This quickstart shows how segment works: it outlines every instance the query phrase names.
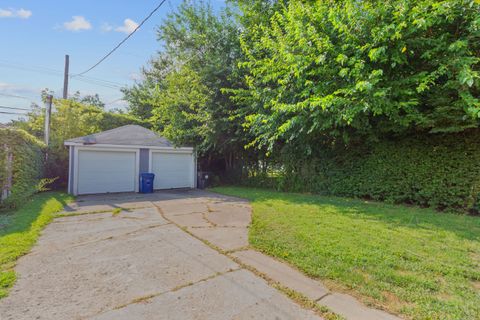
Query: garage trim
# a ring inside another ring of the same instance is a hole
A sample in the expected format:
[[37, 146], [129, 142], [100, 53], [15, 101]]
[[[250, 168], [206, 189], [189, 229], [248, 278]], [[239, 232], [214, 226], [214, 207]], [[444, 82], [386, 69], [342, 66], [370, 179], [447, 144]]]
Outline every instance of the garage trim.
[[[179, 152], [183, 152], [192, 153], [195, 149], [191, 147], [163, 147], [155, 146], [139, 145], [135, 145], [135, 148], [140, 148], [156, 150], [165, 150]], [[118, 149], [123, 148], [130, 149], [133, 147], [130, 145], [125, 145], [105, 144], [94, 144], [96, 145], [92, 145], [89, 147], [104, 148], [114, 148]], [[81, 147], [86, 145], [82, 143], [69, 142], [65, 142], [64, 145], [67, 146], [77, 146]]]
[[[79, 192], [85, 193], [90, 191], [103, 193], [116, 192], [123, 190], [130, 190], [124, 192], [139, 192], [139, 174], [154, 170], [158, 171], [159, 176], [163, 176], [162, 183], [156, 187], [175, 188], [183, 187], [196, 188], [196, 150], [190, 146], [177, 146], [164, 137], [153, 131], [138, 125], [126, 125], [104, 131], [70, 139], [63, 142], [69, 149], [69, 185], [68, 192], [77, 196]], [[170, 155], [164, 158], [153, 156], [155, 163], [152, 164], [152, 152], [164, 152]], [[103, 150], [106, 154], [94, 154]], [[95, 184], [96, 179], [103, 179], [99, 183]], [[80, 152], [91, 153], [84, 156]], [[108, 165], [112, 161], [112, 166]], [[132, 178], [133, 174], [137, 178]]]
[[[78, 196], [78, 185], [79, 181], [78, 177], [80, 165], [79, 167], [78, 162], [79, 151], [105, 151], [116, 152], [114, 151], [121, 152], [135, 152], [135, 176], [137, 177], [139, 176], [140, 156], [140, 150], [135, 148], [105, 148], [102, 144], [101, 148], [98, 146], [92, 146], [88, 147], [82, 146], [83, 147], [78, 146], [74, 148], [74, 156], [73, 161], [74, 165], [73, 180], [74, 181], [73, 188], [73, 194]], [[139, 183], [138, 179], [134, 179], [135, 192], [139, 192]]]

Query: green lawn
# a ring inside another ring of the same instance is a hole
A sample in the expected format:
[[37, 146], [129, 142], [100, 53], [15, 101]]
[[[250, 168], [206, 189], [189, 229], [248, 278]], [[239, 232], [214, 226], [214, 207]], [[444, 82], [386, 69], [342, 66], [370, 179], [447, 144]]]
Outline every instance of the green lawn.
[[253, 207], [253, 221], [249, 236], [250, 244], [261, 251], [288, 261], [309, 275], [324, 280], [329, 286], [355, 295], [364, 301], [410, 318], [419, 319], [480, 319], [480, 217], [475, 217], [441, 213], [432, 210], [342, 198], [284, 193], [259, 189], [232, 187], [213, 188], [217, 192], [249, 199]]
[[71, 200], [71, 196], [57, 192], [48, 192], [35, 195], [23, 206], [16, 211], [0, 213], [0, 298], [4, 297], [8, 294], [8, 290], [14, 283], [16, 279], [16, 275], [13, 269], [17, 259], [28, 252], [35, 243], [42, 229], [46, 225], [53, 219], [54, 213], [61, 211], [66, 203]]

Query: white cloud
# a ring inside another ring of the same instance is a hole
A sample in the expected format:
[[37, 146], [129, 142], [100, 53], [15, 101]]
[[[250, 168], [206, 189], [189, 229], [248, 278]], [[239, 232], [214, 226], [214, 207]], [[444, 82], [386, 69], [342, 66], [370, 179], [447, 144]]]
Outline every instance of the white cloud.
[[21, 9], [16, 12], [17, 16], [23, 19], [27, 19], [32, 15], [32, 11], [23, 9], [22, 7]]
[[9, 10], [1, 9], [0, 10], [0, 17], [13, 17], [13, 12]]
[[114, 28], [113, 26], [108, 23], [103, 23], [101, 26], [101, 31], [104, 32], [109, 32], [113, 30]]
[[124, 20], [124, 25], [119, 27], [115, 28], [115, 31], [120, 32], [122, 32], [128, 34], [132, 33], [138, 26], [138, 23], [137, 23], [131, 19], [128, 18]]
[[71, 31], [75, 31], [90, 30], [92, 27], [91, 23], [88, 21], [82, 16], [72, 16], [72, 21], [66, 22], [63, 25], [65, 29]]
[[0, 7], [0, 18], [16, 18], [27, 19], [32, 15], [32, 11], [23, 9], [24, 8], [18, 9], [11, 9], [13, 8], [5, 9], [1, 9]]

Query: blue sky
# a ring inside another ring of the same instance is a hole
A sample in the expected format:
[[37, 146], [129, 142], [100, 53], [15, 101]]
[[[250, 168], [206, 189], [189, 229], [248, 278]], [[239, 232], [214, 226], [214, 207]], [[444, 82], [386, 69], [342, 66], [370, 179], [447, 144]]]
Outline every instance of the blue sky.
[[[126, 36], [149, 12], [159, 4], [160, 0], [84, 0], [80, 1], [26, 0], [0, 0], [0, 40], [3, 45], [0, 51], [0, 106], [28, 108], [32, 101], [40, 104], [39, 95], [42, 88], [50, 88], [58, 96], [62, 95], [64, 58], [65, 54], [70, 54], [70, 74], [79, 73], [89, 68]], [[153, 17], [107, 60], [87, 74], [86, 82], [71, 78], [68, 92], [72, 94], [77, 90], [84, 94], [98, 93], [103, 101], [108, 103], [107, 108], [124, 107], [126, 102], [119, 100], [122, 96], [118, 87], [132, 84], [139, 76], [139, 71], [156, 52], [161, 49], [156, 39], [155, 28], [168, 13], [175, 9], [182, 0], [168, 0]], [[0, 123], [5, 123], [19, 116], [0, 114]], [[222, 0], [212, 0], [211, 4], [218, 8], [224, 4]], [[24, 98], [9, 97], [5, 95], [20, 96]], [[0, 111], [17, 111], [0, 108]], [[91, 78], [102, 79], [100, 82]]]

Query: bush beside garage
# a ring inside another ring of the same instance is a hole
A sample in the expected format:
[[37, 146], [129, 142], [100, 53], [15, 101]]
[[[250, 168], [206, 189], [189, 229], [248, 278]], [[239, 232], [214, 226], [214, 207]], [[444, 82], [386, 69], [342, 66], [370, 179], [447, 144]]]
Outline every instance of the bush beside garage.
[[5, 126], [0, 129], [0, 184], [2, 188], [1, 195], [0, 208], [15, 208], [39, 189], [41, 180], [44, 176], [45, 168], [45, 145], [35, 137], [23, 130]]

